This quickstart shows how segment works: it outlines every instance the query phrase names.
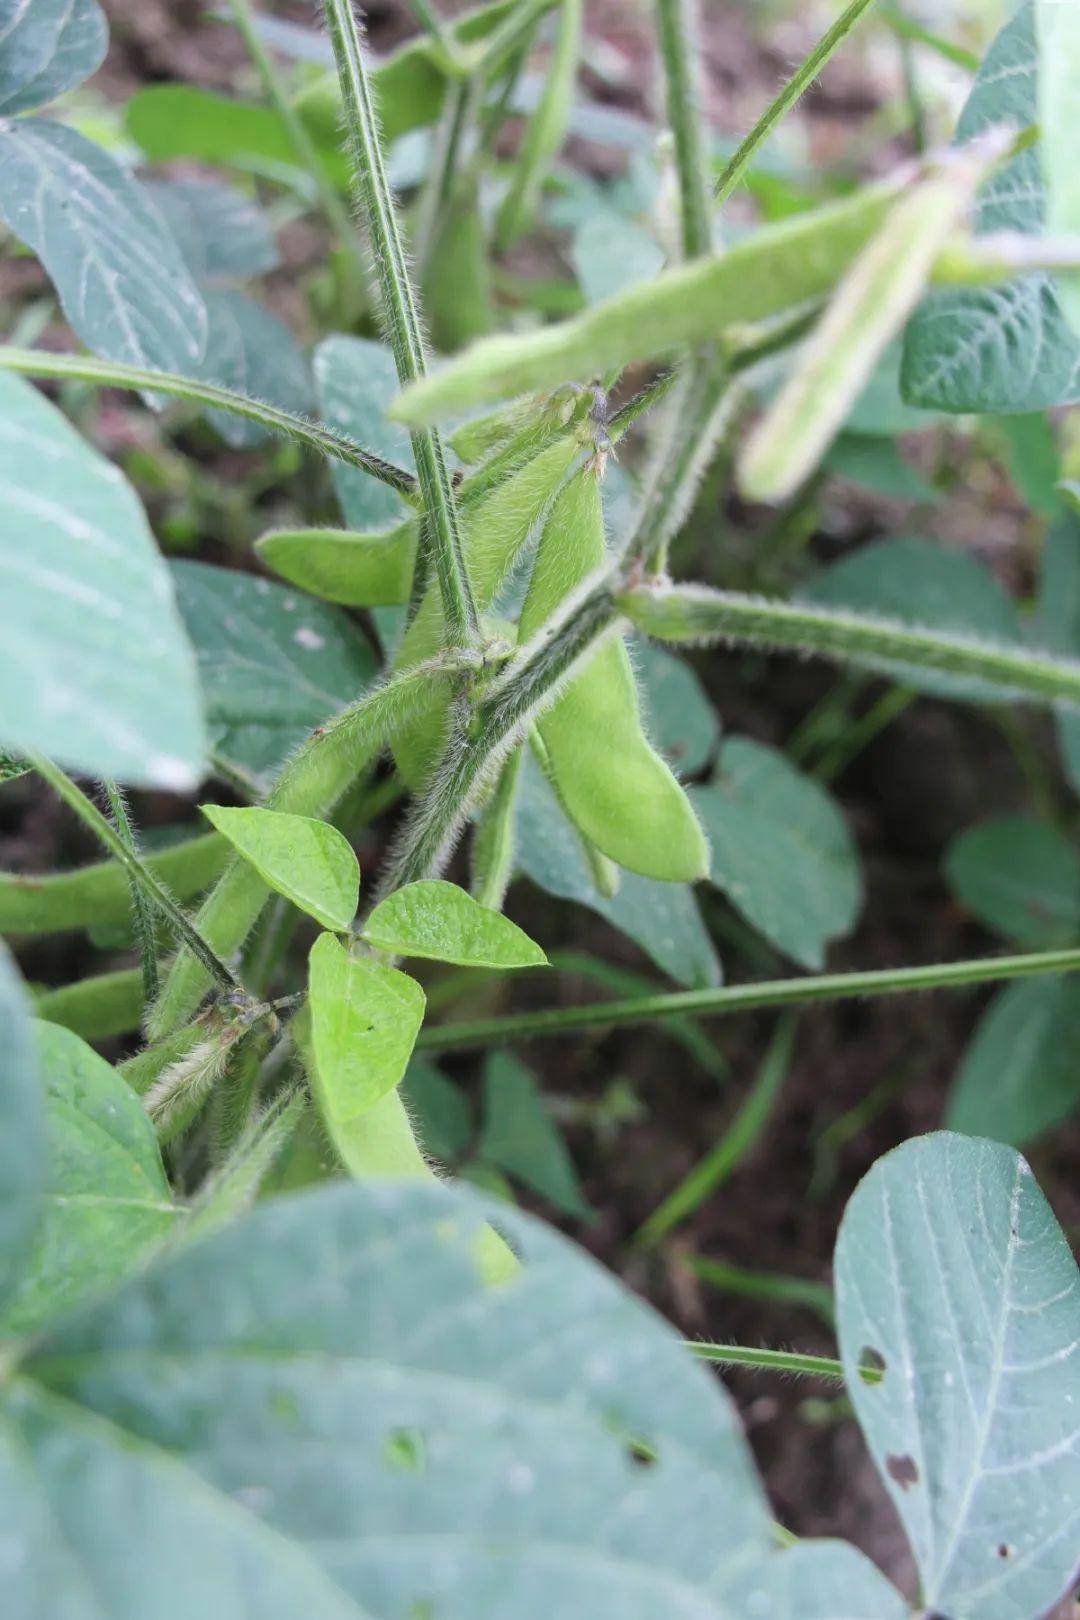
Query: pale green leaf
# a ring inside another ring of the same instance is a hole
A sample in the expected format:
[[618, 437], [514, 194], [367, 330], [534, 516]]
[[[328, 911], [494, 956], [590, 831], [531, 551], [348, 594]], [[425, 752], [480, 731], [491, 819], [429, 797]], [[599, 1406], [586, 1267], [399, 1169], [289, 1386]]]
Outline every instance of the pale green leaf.
[[[836, 1251], [838, 1327], [847, 1388], [879, 1471], [910, 1539], [919, 1569], [922, 1607], [958, 1620], [1016, 1620], [1047, 1613], [1075, 1578], [1080, 1513], [1080, 1274], [1063, 1235], [1023, 1158], [1005, 1146], [944, 1133], [910, 1141], [878, 1162], [857, 1189], [844, 1215]], [[861, 1364], [881, 1369], [881, 1381], [869, 1383], [860, 1374]]]
[[5, 946], [0, 941], [0, 1302], [6, 1300], [24, 1268], [26, 1252], [39, 1217], [45, 1155], [39, 1070], [29, 1014], [29, 1004], [20, 979]]
[[868, 1559], [845, 1541], [805, 1540], [755, 1564], [736, 1597], [738, 1612], [752, 1620], [850, 1620], [908, 1620], [912, 1612], [903, 1597]]
[[82, 82], [97, 70], [105, 56], [108, 43], [108, 25], [97, 0], [11, 0], [5, 0], [0, 7], [0, 115], [6, 116], [43, 106]]
[[170, 576], [157, 551], [140, 504], [121, 473], [93, 451], [33, 386], [7, 373], [0, 378], [0, 594], [4, 616], [0, 647], [0, 742], [14, 749], [38, 749], [76, 771], [176, 789], [192, 787], [204, 774], [205, 740], [195, 664], [175, 604]]
[[379, 949], [408, 957], [426, 958], [470, 966], [511, 969], [547, 965], [547, 955], [509, 918], [478, 903], [466, 890], [443, 880], [422, 880], [398, 889], [375, 907], [364, 925], [363, 936]]
[[712, 785], [694, 792], [693, 799], [712, 846], [711, 879], [748, 921], [779, 949], [806, 967], [821, 968], [827, 943], [852, 930], [863, 896], [857, 851], [842, 814], [827, 792], [777, 751], [746, 738], [731, 738], [724, 743]]
[[993, 998], [977, 1027], [952, 1085], [944, 1119], [950, 1129], [1021, 1147], [1045, 1134], [1071, 1115], [1080, 1102], [1080, 984], [1072, 977], [1051, 977], [1008, 986]]
[[[265, 1560], [256, 1573], [228, 1567], [206, 1528], [179, 1515], [167, 1546], [152, 1537], [153, 1508], [130, 1493], [97, 1490], [77, 1447], [66, 1450], [68, 1531], [74, 1483], [87, 1479], [73, 1539], [81, 1554], [93, 1530], [103, 1546], [122, 1528], [124, 1602], [113, 1602], [109, 1620], [177, 1620], [184, 1615], [338, 1618], [340, 1612], [316, 1586], [301, 1592], [294, 1583], [319, 1564], [360, 1616], [438, 1616], [442, 1620], [658, 1620], [720, 1620], [738, 1613], [728, 1596], [759, 1560], [772, 1556], [770, 1512], [731, 1404], [713, 1375], [689, 1357], [670, 1328], [594, 1261], [519, 1212], [440, 1185], [382, 1183], [332, 1187], [275, 1201], [197, 1246], [181, 1251], [107, 1303], [50, 1335], [20, 1368], [22, 1399], [59, 1396], [71, 1421], [109, 1424], [104, 1433], [131, 1470], [155, 1466], [189, 1488], [226, 1525], [266, 1526]], [[501, 1287], [487, 1286], [477, 1259], [488, 1219], [506, 1230], [523, 1264]], [[4, 1594], [20, 1619], [45, 1620], [22, 1572]], [[40, 1500], [26, 1491], [26, 1452], [9, 1489], [26, 1514]], [[162, 1563], [144, 1575], [139, 1544], [144, 1536]], [[110, 1562], [91, 1549], [93, 1574]], [[172, 1608], [154, 1607], [164, 1586]]]
[[35, 1331], [85, 1296], [101, 1293], [127, 1273], [169, 1234], [178, 1213], [168, 1187], [153, 1126], [132, 1090], [112, 1067], [76, 1035], [55, 1025], [40, 1022], [36, 1027], [39, 1062], [45, 1085], [47, 1171], [41, 1227], [27, 1254], [23, 1277], [0, 1318], [0, 1333], [23, 1334]]
[[425, 996], [420, 986], [405, 973], [367, 957], [351, 953], [330, 933], [317, 939], [309, 959], [309, 985], [316, 1096], [324, 1121], [346, 1165], [350, 1165], [349, 1138], [359, 1119], [399, 1085], [407, 1066], [424, 1016]]
[[377, 659], [367, 640], [343, 613], [276, 584], [239, 571], [184, 560], [173, 565], [180, 608], [196, 651], [215, 761], [252, 794], [267, 790], [285, 761], [312, 730], [362, 695], [377, 676]]
[[[820, 606], [848, 608], [863, 614], [889, 618], [930, 630], [974, 637], [999, 644], [1017, 643], [1021, 635], [1015, 607], [990, 572], [972, 556], [917, 537], [875, 541], [831, 566], [798, 592], [801, 599]], [[1001, 690], [977, 678], [925, 670], [890, 659], [866, 661], [893, 679], [931, 695], [969, 701], [1001, 702]]]
[[484, 1071], [484, 1123], [478, 1149], [481, 1158], [503, 1170], [565, 1214], [582, 1220], [592, 1213], [565, 1142], [546, 1107], [535, 1077], [513, 1054], [499, 1052], [488, 1057]]
[[1080, 933], [1080, 856], [1071, 842], [1053, 825], [1020, 815], [998, 817], [967, 829], [954, 840], [946, 855], [945, 870], [950, 887], [965, 906], [988, 927], [1023, 946], [1036, 949], [1050, 949], [1074, 943]]
[[0, 123], [0, 219], [37, 254], [53, 282], [68, 320], [85, 345], [107, 358], [139, 366], [186, 373], [199, 371], [209, 333], [206, 307], [176, 243], [146, 195], [115, 158], [67, 126], [36, 118]]
[[642, 225], [611, 208], [600, 205], [594, 208], [577, 226], [570, 245], [569, 256], [575, 275], [587, 303], [594, 304], [619, 293], [629, 287], [648, 280], [660, 271], [664, 263], [664, 253], [655, 239]]
[[202, 805], [202, 812], [261, 876], [268, 885], [328, 929], [343, 933], [350, 927], [359, 905], [360, 870], [356, 855], [343, 833], [325, 821], [260, 807], [230, 807]]

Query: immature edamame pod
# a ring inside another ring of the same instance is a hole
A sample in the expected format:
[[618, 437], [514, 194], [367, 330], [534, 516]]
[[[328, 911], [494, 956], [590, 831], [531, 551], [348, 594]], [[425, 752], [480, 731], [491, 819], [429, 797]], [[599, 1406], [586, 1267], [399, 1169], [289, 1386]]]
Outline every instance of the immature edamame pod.
[[[651, 878], [677, 882], [694, 881], [708, 875], [708, 845], [686, 793], [645, 735], [634, 677], [625, 643], [621, 638], [606, 641], [537, 724], [560, 799], [584, 835], [603, 853], [627, 869]], [[523, 641], [539, 631], [560, 602], [605, 561], [605, 541], [597, 462], [593, 459], [568, 483], [555, 502], [543, 533], [518, 628]]]
[[[576, 438], [568, 435], [547, 448], [501, 484], [465, 518], [464, 554], [477, 609], [483, 612], [490, 607], [500, 585], [528, 538], [542, 521], [580, 447]], [[408, 786], [418, 787], [438, 760], [446, 730], [447, 700], [433, 698], [425, 713], [400, 733], [392, 748], [398, 768]], [[397, 670], [405, 671], [437, 654], [444, 644], [445, 626], [438, 588], [430, 584], [401, 645], [396, 663]]]
[[475, 179], [464, 181], [447, 205], [432, 242], [423, 287], [424, 308], [432, 341], [441, 352], [452, 353], [491, 331], [495, 321], [485, 228]]

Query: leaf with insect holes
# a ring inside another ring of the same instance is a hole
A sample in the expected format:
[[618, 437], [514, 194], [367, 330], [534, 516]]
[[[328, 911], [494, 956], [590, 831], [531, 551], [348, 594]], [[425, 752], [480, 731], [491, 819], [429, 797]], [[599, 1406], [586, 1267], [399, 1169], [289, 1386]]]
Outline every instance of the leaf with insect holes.
[[[901, 383], [904, 398], [913, 405], [955, 412], [1011, 413], [1038, 410], [1080, 400], [1080, 343], [1065, 319], [1054, 277], [1040, 271], [1001, 284], [933, 291], [916, 312], [906, 330]], [[1037, 54], [1033, 0], [1025, 0], [989, 48], [956, 129], [956, 142], [968, 142], [996, 125], [1026, 131], [1037, 124]], [[996, 170], [980, 191], [973, 224], [977, 235], [1005, 231], [1038, 236], [1044, 229], [1047, 204], [1038, 140]]]
[[0, 645], [0, 746], [48, 753], [70, 769], [134, 784], [180, 789], [192, 787], [204, 774], [205, 740], [195, 662], [175, 605], [169, 573], [156, 548], [140, 504], [122, 474], [89, 447], [64, 418], [35, 388], [13, 375], [0, 376], [0, 590], [4, 619]]
[[24, 1268], [26, 1253], [39, 1217], [44, 1171], [44, 1138], [39, 1071], [29, 1012], [29, 999], [5, 946], [0, 941], [0, 1301], [6, 1301]]
[[45, 105], [91, 76], [102, 63], [108, 46], [108, 24], [96, 0], [8, 0], [0, 8], [0, 116], [6, 117]]
[[355, 917], [359, 901], [360, 869], [354, 850], [341, 832], [325, 821], [260, 807], [228, 807], [203, 804], [201, 811], [274, 890], [330, 930], [345, 932]]
[[959, 900], [987, 927], [1027, 948], [1052, 949], [1074, 943], [1080, 934], [1080, 858], [1073, 844], [1053, 825], [1021, 814], [997, 817], [964, 830], [953, 842], [946, 853], [945, 870], [949, 885]]
[[712, 846], [710, 877], [742, 915], [779, 949], [806, 967], [821, 968], [827, 943], [851, 931], [863, 897], [857, 850], [839, 808], [823, 788], [791, 764], [780, 752], [746, 738], [729, 738], [721, 748], [716, 776], [710, 786], [694, 791], [693, 798]]
[[172, 564], [179, 604], [196, 652], [215, 762], [252, 794], [266, 792], [287, 759], [312, 731], [361, 695], [377, 676], [377, 658], [362, 632], [340, 611], [248, 573], [183, 560]]
[[950, 1129], [1020, 1147], [1041, 1137], [1071, 1115], [1080, 1103], [1080, 985], [1074, 976], [1054, 976], [1008, 986], [993, 997], [975, 1029], [949, 1093], [945, 1121]]
[[170, 1233], [179, 1213], [169, 1190], [153, 1125], [134, 1093], [113, 1067], [70, 1031], [46, 1022], [35, 1025], [40, 1069], [45, 1085], [45, 1123], [48, 1148], [45, 1193], [40, 1230], [28, 1251], [22, 1278], [0, 1317], [0, 1335], [32, 1333], [84, 1297], [101, 1292], [125, 1275]]
[[[1009, 1147], [940, 1132], [908, 1142], [881, 1159], [859, 1185], [843, 1217], [835, 1257], [838, 1329], [847, 1387], [866, 1440], [915, 1551], [924, 1608], [960, 1620], [1011, 1620], [1047, 1612], [1075, 1578], [1080, 1518], [1080, 1275], [1063, 1234], [1024, 1160]], [[869, 1383], [859, 1372], [867, 1364], [882, 1370], [881, 1382]]]
[[422, 880], [398, 889], [375, 907], [363, 927], [364, 938], [381, 950], [408, 957], [433, 959], [468, 966], [513, 969], [548, 965], [546, 955], [511, 919], [481, 904], [459, 886], [442, 880]]
[[511, 1175], [563, 1213], [584, 1220], [592, 1213], [562, 1134], [546, 1108], [534, 1074], [512, 1054], [499, 1052], [489, 1055], [484, 1067], [484, 1125], [478, 1148], [480, 1157]]
[[422, 988], [405, 973], [367, 957], [351, 953], [331, 934], [322, 934], [311, 950], [309, 961], [311, 1032], [317, 1100], [331, 1136], [348, 1165], [347, 1139], [354, 1122], [397, 1088], [406, 1070], [423, 1019], [426, 1001]]
[[[773, 1552], [771, 1514], [731, 1402], [715, 1378], [687, 1354], [673, 1330], [585, 1253], [519, 1211], [431, 1182], [340, 1184], [268, 1203], [204, 1242], [176, 1252], [109, 1300], [56, 1329], [30, 1351], [1, 1399], [21, 1449], [5, 1455], [6, 1534], [14, 1548], [4, 1599], [13, 1613], [39, 1620], [56, 1612], [72, 1556], [108, 1601], [109, 1620], [174, 1620], [177, 1615], [212, 1611], [215, 1620], [437, 1615], [447, 1620], [589, 1616], [589, 1620], [653, 1620], [660, 1614], [716, 1620], [739, 1613], [728, 1597]], [[501, 1287], [488, 1286], [478, 1258], [487, 1220], [504, 1229], [523, 1263]], [[175, 1507], [168, 1540], [157, 1525], [163, 1498]], [[35, 1579], [48, 1594], [49, 1611], [37, 1603]], [[83, 1620], [95, 1612], [84, 1606], [63, 1611]]]
[[114, 361], [183, 373], [198, 372], [209, 336], [206, 306], [175, 241], [145, 194], [116, 159], [73, 129], [38, 118], [0, 123], [0, 219], [37, 254], [57, 289], [64, 312], [77, 334], [92, 350]]

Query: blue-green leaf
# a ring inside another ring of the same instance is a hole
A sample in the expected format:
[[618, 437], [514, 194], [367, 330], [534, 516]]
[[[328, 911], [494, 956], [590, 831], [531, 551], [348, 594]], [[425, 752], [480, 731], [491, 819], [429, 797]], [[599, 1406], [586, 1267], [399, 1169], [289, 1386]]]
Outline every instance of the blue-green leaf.
[[[398, 388], [396, 369], [388, 345], [364, 339], [332, 335], [320, 344], [315, 355], [315, 374], [322, 415], [326, 423], [346, 433], [366, 449], [408, 470], [415, 468], [408, 431], [388, 419], [387, 409]], [[352, 530], [369, 531], [393, 527], [408, 512], [397, 492], [358, 469], [335, 465], [332, 474], [346, 523]]]
[[1068, 945], [1080, 937], [1080, 855], [1073, 844], [1053, 825], [1020, 815], [999, 816], [967, 829], [954, 840], [946, 855], [945, 872], [953, 892], [982, 923], [1011, 940], [1031, 949], [1051, 949]]
[[1012, 985], [995, 995], [977, 1026], [950, 1091], [944, 1120], [950, 1129], [1022, 1147], [1067, 1119], [1080, 1102], [1080, 986], [1074, 977], [1050, 977]]
[[278, 267], [279, 255], [267, 215], [248, 193], [216, 179], [149, 180], [142, 184], [172, 232], [192, 274], [200, 281], [229, 282], [266, 273]]
[[533, 1073], [511, 1053], [493, 1053], [487, 1060], [484, 1071], [484, 1124], [478, 1150], [482, 1158], [507, 1172], [563, 1213], [582, 1220], [591, 1213], [563, 1136], [545, 1106], [541, 1092]]
[[31, 1030], [28, 998], [5, 946], [0, 941], [0, 1302], [6, 1301], [24, 1269], [27, 1249], [38, 1221], [44, 1173], [44, 1141], [38, 1061]]
[[97, 0], [4, 0], [0, 5], [0, 116], [6, 117], [45, 105], [93, 74], [102, 63], [108, 46], [108, 25]]
[[[315, 396], [309, 366], [293, 334], [278, 317], [242, 292], [229, 289], [204, 291], [209, 324], [206, 356], [198, 371], [201, 376], [239, 392], [301, 415], [309, 413]], [[261, 425], [225, 411], [209, 411], [208, 416], [228, 444], [240, 449], [260, 444], [268, 437]]]

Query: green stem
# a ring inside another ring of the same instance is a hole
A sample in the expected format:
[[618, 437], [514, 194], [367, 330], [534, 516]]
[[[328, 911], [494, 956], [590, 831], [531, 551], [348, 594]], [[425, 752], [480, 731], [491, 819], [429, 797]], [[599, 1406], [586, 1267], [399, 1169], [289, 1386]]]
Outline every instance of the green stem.
[[370, 453], [346, 437], [308, 419], [209, 382], [86, 356], [64, 355], [0, 346], [0, 368], [39, 378], [68, 379], [138, 391], [170, 395], [207, 408], [221, 409], [259, 424], [269, 432], [280, 434], [312, 449], [322, 455], [357, 468], [389, 485], [407, 498], [415, 498], [418, 480], [410, 473]]
[[[138, 952], [145, 1000], [149, 1004], [158, 994], [158, 974], [155, 929], [152, 910], [142, 886], [133, 877], [129, 877], [133, 932]], [[135, 832], [124, 793], [118, 783], [111, 779], [105, 779], [102, 784], [115, 829], [133, 856], [138, 858], [139, 852]]]
[[769, 1119], [789, 1070], [794, 1044], [795, 1023], [792, 1017], [786, 1017], [772, 1040], [748, 1095], [724, 1134], [675, 1189], [654, 1211], [635, 1234], [634, 1242], [643, 1247], [654, 1247], [670, 1235], [673, 1229], [702, 1205], [728, 1179], [759, 1139]]
[[784, 1305], [799, 1306], [813, 1311], [831, 1328], [834, 1322], [833, 1295], [828, 1285], [810, 1279], [778, 1273], [756, 1271], [708, 1256], [692, 1254], [679, 1256], [680, 1262], [699, 1280], [718, 1291], [740, 1297]]
[[659, 639], [678, 643], [715, 641], [826, 656], [839, 662], [874, 666], [894, 660], [917, 668], [979, 678], [1000, 687], [1002, 699], [1024, 697], [1080, 708], [1080, 661], [1061, 659], [1020, 646], [997, 645], [970, 637], [935, 632], [884, 618], [864, 617], [852, 612], [688, 586], [633, 589], [618, 598], [618, 607], [640, 628]]
[[[834, 1358], [800, 1353], [685, 1340], [686, 1349], [699, 1358], [725, 1367], [743, 1367], [761, 1371], [781, 1372], [811, 1376], [842, 1383], [845, 1379], [842, 1364]], [[863, 1375], [869, 1383], [881, 1382], [881, 1373], [868, 1367]]]
[[229, 0], [233, 21], [262, 80], [265, 91], [287, 131], [301, 163], [315, 184], [326, 219], [340, 243], [354, 257], [363, 275], [365, 267], [354, 227], [347, 208], [330, 180], [306, 127], [291, 102], [275, 65], [264, 44], [248, 0]]
[[[366, 220], [386, 330], [402, 387], [426, 375], [426, 357], [419, 316], [384, 165], [378, 120], [355, 15], [350, 0], [322, 0], [336, 62], [353, 162], [355, 190]], [[480, 639], [479, 617], [466, 568], [456, 506], [441, 439], [434, 429], [421, 429], [410, 434], [426, 515], [435, 575], [439, 581], [448, 645], [469, 647]]]
[[590, 1029], [628, 1027], [674, 1016], [718, 1016], [759, 1009], [858, 999], [874, 996], [972, 987], [1038, 976], [1080, 971], [1080, 948], [919, 966], [767, 981], [752, 984], [660, 994], [568, 1008], [562, 1007], [440, 1026], [422, 1031], [417, 1045], [430, 1050], [473, 1048], [539, 1036], [563, 1036]]
[[691, 259], [710, 252], [712, 244], [711, 205], [708, 186], [708, 163], [701, 108], [699, 25], [695, 0], [656, 0], [658, 39], [664, 74], [667, 121], [673, 133], [680, 194], [683, 258]]
[[37, 772], [75, 813], [119, 862], [132, 882], [137, 884], [163, 915], [177, 939], [189, 948], [203, 967], [222, 987], [231, 992], [243, 992], [239, 980], [218, 956], [170, 893], [141, 860], [111, 823], [65, 772], [51, 761], [29, 750], [26, 756]]
[[716, 203], [722, 204], [731, 194], [744, 174], [754, 155], [776, 126], [799, 100], [868, 9], [873, 0], [853, 0], [803, 62], [730, 159], [718, 181], [715, 190]]

